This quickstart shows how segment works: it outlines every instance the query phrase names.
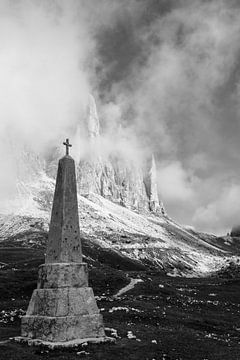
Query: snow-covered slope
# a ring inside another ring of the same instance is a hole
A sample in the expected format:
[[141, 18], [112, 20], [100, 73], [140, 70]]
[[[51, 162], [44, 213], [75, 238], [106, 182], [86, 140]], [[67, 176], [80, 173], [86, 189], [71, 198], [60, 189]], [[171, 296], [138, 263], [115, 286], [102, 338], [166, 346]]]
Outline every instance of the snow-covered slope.
[[[231, 258], [231, 244], [227, 247], [223, 248], [213, 235], [194, 233], [177, 224], [167, 216], [151, 213], [141, 214], [112, 202], [97, 194], [92, 193], [85, 197], [79, 195], [79, 211], [81, 234], [84, 239], [97, 248], [106, 251], [115, 251], [122, 254], [126, 258], [133, 259], [149, 268], [157, 267], [172, 275], [185, 275], [189, 276], [202, 275], [221, 268], [230, 256]], [[1, 214], [0, 219], [0, 240], [4, 242], [13, 240], [15, 244], [29, 246], [38, 245], [45, 241], [47, 232], [54, 185], [53, 179], [43, 174], [37, 181], [27, 186], [28, 191], [25, 195], [25, 205], [12, 215]]]

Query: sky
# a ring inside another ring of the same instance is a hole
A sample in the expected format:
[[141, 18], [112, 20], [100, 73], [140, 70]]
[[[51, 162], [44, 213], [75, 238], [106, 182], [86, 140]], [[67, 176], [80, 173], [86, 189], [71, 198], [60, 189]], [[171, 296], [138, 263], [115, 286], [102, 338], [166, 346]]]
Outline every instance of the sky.
[[[239, 142], [240, 122], [240, 4], [238, 0], [68, 0], [1, 0], [0, 5], [0, 152], [7, 151], [15, 159], [22, 144], [26, 144], [39, 152], [46, 152], [49, 146], [71, 129], [83, 115], [87, 105], [89, 92], [93, 94], [97, 103], [102, 131], [112, 135], [120, 126], [128, 140], [125, 149], [137, 162], [144, 155], [154, 153], [157, 165], [159, 190], [168, 215], [183, 224], [192, 226], [198, 230], [222, 234], [228, 232], [234, 224], [240, 224], [240, 147]], [[0, 196], [4, 195], [9, 184], [9, 174], [13, 174], [14, 162], [9, 156], [4, 156], [0, 178]]]

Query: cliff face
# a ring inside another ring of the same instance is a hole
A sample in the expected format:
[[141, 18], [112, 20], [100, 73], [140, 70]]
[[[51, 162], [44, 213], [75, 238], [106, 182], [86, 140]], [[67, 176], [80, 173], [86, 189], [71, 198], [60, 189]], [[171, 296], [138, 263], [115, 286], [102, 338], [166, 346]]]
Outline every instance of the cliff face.
[[[108, 156], [102, 156], [98, 154], [98, 148], [101, 143], [101, 129], [94, 98], [91, 96], [89, 100], [89, 105], [87, 109], [86, 117], [79, 125], [80, 133], [84, 134], [89, 150], [86, 152], [85, 157], [76, 162], [77, 184], [78, 194], [88, 198], [92, 194], [100, 195], [109, 200], [124, 207], [143, 213], [147, 213], [151, 212], [160, 215], [165, 215], [164, 207], [159, 199], [158, 192], [156, 166], [154, 156], [149, 160], [144, 168], [135, 163], [119, 152], [114, 153], [114, 149]], [[26, 198], [33, 199], [39, 203], [42, 210], [44, 210], [44, 205], [48, 208], [52, 198], [52, 185], [49, 189], [47, 177], [53, 184], [55, 180], [58, 160], [62, 155], [63, 150], [61, 144], [59, 147], [53, 148], [45, 161], [29, 150], [24, 149], [19, 153], [18, 166], [19, 171], [17, 184], [18, 192], [18, 196], [26, 204]], [[82, 140], [76, 136], [73, 151], [77, 149]]]
[[142, 170], [133, 165], [127, 163], [122, 159], [112, 157], [107, 160], [100, 158], [96, 160], [82, 160], [77, 167], [78, 179], [78, 188], [80, 195], [86, 196], [92, 193], [98, 194], [116, 203], [125, 207], [140, 211], [150, 210], [149, 204], [149, 200], [143, 180], [143, 175]]
[[147, 170], [146, 174], [143, 180], [145, 185], [146, 192], [149, 200], [149, 207], [150, 211], [156, 212], [160, 213], [165, 214], [165, 209], [164, 209], [162, 201], [159, 200], [158, 190], [157, 181], [157, 173], [155, 159], [153, 154], [152, 156], [150, 164], [150, 165]]
[[[78, 184], [78, 190], [81, 195], [86, 196], [92, 193], [98, 194], [108, 199], [125, 207], [141, 212], [152, 212], [160, 214], [166, 214], [162, 204], [159, 200], [157, 184], [156, 165], [153, 155], [151, 160], [147, 165], [145, 169], [141, 168], [132, 162], [120, 155], [111, 154], [106, 160], [99, 157], [93, 159], [81, 160], [77, 166]], [[97, 142], [100, 136], [100, 125], [95, 102], [93, 97], [90, 98], [88, 113], [85, 122], [85, 127], [84, 131], [88, 136], [90, 144], [94, 149], [94, 142]]]

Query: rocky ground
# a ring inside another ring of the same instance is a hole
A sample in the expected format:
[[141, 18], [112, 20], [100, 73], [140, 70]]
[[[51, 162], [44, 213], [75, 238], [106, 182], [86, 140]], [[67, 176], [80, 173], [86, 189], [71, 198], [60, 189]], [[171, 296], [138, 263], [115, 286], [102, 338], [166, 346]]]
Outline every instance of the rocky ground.
[[[36, 287], [37, 273], [37, 267], [43, 260], [43, 249], [1, 246], [0, 254], [0, 359], [18, 360], [63, 359], [132, 359], [136, 360], [183, 359], [215, 360], [222, 359], [236, 360], [240, 358], [240, 304], [239, 300], [240, 286], [239, 268], [232, 263], [225, 269], [211, 277], [199, 278], [169, 277], [165, 275], [163, 271], [139, 269], [137, 263], [124, 263], [118, 258], [121, 269], [117, 269], [111, 266], [115, 258], [111, 259], [111, 253], [108, 253], [109, 263], [88, 261], [90, 269], [90, 283], [97, 297], [98, 305], [103, 315], [107, 334], [116, 338], [116, 344], [86, 345], [67, 350], [51, 350], [40, 347], [29, 347], [9, 342], [8, 338], [20, 334], [20, 317], [26, 310], [32, 291]], [[133, 288], [118, 297], [113, 296], [128, 284], [131, 279], [142, 279]]]

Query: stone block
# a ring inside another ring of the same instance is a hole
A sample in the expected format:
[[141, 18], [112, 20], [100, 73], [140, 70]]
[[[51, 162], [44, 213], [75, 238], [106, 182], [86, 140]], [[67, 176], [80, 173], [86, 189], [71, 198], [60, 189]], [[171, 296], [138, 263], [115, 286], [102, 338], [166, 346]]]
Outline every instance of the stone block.
[[92, 338], [103, 337], [105, 336], [102, 318], [102, 314], [94, 314], [90, 315], [71, 316], [57, 317], [35, 316], [24, 316], [22, 319], [21, 336], [30, 339], [40, 339], [44, 341], [57, 342], [65, 342], [67, 341], [85, 338]]
[[28, 308], [26, 315], [31, 316], [35, 315], [51, 317], [76, 316], [81, 315], [85, 315], [98, 314], [99, 312], [93, 292], [91, 287], [86, 287], [84, 288], [70, 288], [48, 289], [37, 289], [33, 292]]
[[44, 288], [54, 288], [75, 287], [81, 287], [88, 286], [88, 273], [87, 264], [83, 263], [53, 263], [51, 264], [44, 264], [39, 267], [38, 286], [39, 289]]

